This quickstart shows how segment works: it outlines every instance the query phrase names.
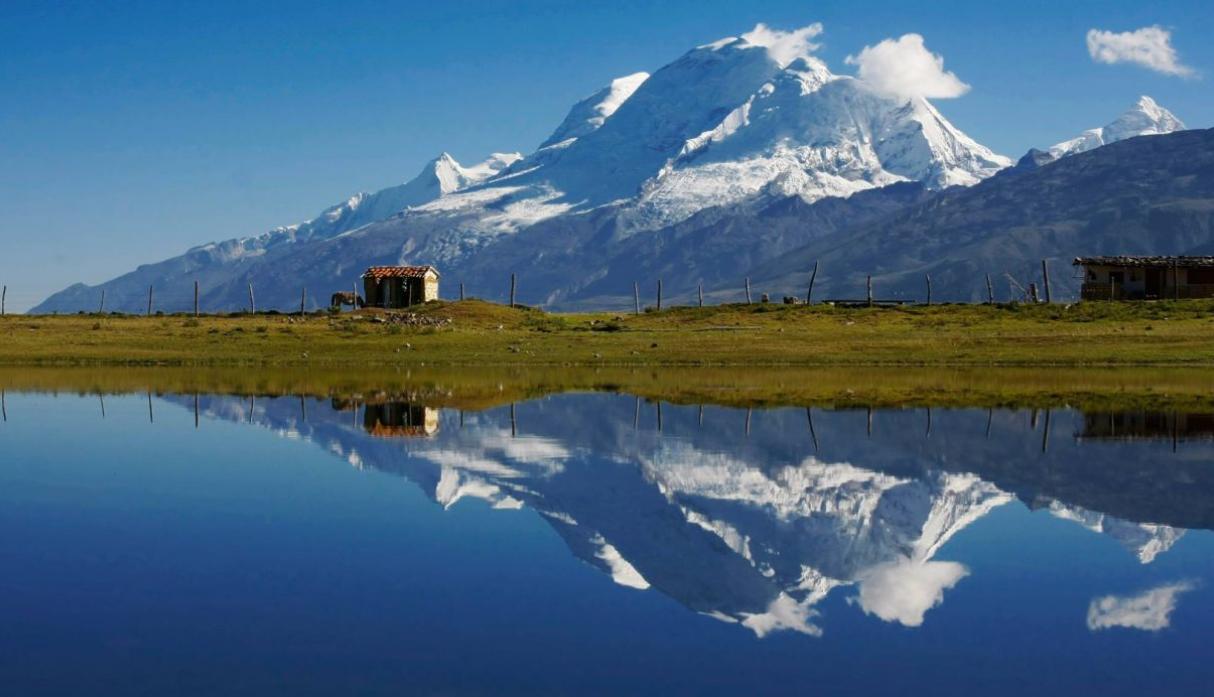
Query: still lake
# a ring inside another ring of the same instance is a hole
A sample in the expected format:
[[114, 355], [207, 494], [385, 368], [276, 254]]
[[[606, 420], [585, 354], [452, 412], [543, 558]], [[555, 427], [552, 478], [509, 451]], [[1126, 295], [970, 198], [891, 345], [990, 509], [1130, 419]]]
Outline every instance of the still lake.
[[610, 392], [556, 394], [463, 410], [402, 397], [8, 392], [0, 431], [0, 693], [6, 695], [404, 695], [1199, 694], [1214, 680], [1214, 415], [1179, 411], [1104, 411], [965, 408], [736, 408], [658, 403]]

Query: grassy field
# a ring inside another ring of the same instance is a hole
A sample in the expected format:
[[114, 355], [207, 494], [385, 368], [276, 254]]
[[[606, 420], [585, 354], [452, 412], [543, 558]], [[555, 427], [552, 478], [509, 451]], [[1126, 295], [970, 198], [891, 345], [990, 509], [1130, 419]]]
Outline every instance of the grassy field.
[[435, 302], [406, 315], [369, 310], [338, 315], [189, 316], [7, 316], [0, 318], [0, 365], [107, 365], [360, 367], [409, 366], [1010, 366], [1214, 366], [1214, 301], [1048, 305], [953, 305], [863, 308], [761, 304], [668, 309], [661, 312], [556, 314], [473, 301]]

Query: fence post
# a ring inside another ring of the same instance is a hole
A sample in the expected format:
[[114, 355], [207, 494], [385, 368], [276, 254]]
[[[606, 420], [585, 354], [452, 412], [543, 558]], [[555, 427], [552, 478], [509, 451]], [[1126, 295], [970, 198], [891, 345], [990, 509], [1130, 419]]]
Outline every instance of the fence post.
[[459, 284], [459, 300], [464, 302], [465, 298], [464, 283], [461, 281]]
[[353, 294], [353, 298], [352, 311], [357, 311], [358, 307], [358, 286], [357, 281], [352, 284]]
[[511, 272], [510, 287], [509, 307], [515, 308], [516, 286], [516, 274]]
[[815, 264], [809, 281], [806, 299], [806, 304], [808, 305], [812, 304], [812, 293], [814, 284], [818, 270], [818, 266], [819, 262], [815, 260]]
[[151, 317], [153, 306], [153, 285], [149, 285], [148, 295], [147, 316]]
[[749, 277], [745, 277], [745, 286], [746, 300], [747, 304], [751, 304], [751, 294], [750, 281]]
[[657, 302], [656, 307], [657, 311], [661, 311], [662, 295], [662, 279], [659, 278], [657, 282]]
[[703, 309], [704, 303], [703, 285], [702, 282], [698, 285], [698, 297], [699, 307]]
[[931, 307], [932, 301], [932, 286], [930, 274], [925, 274], [926, 285], [927, 295], [926, 305]]
[[1047, 260], [1042, 258], [1042, 268], [1044, 285], [1045, 301], [1047, 304], [1051, 302], [1051, 290]]
[[306, 291], [306, 287], [301, 288], [301, 298], [300, 313], [301, 317], [305, 314], [306, 310], [306, 298], [307, 296]]
[[251, 315], [256, 315], [255, 306], [254, 290], [253, 285], [250, 281], [249, 286], [250, 310]]
[[1174, 300], [1179, 300], [1179, 285], [1178, 266], [1178, 262], [1174, 260], [1172, 263], [1173, 271], [1173, 288]]
[[101, 295], [98, 314], [104, 314], [105, 296], [106, 292], [104, 288], [101, 291]]
[[872, 278], [869, 274], [866, 281], [867, 295], [867, 306], [871, 308], [873, 304]]
[[988, 294], [988, 304], [994, 305], [993, 290], [992, 283], [988, 272], [985, 276], [987, 292]]
[[634, 282], [634, 314], [639, 315], [641, 312], [640, 308], [639, 291], [639, 283]]
[[5, 308], [7, 292], [7, 286], [5, 285], [1, 291], [0, 289], [0, 316], [3, 316], [5, 313]]

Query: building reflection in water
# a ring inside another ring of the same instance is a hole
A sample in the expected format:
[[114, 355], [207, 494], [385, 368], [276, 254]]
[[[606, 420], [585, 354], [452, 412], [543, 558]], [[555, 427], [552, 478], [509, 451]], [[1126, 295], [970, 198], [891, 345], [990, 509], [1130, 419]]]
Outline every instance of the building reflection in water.
[[1214, 440], [1214, 413], [1192, 413], [1172, 411], [1141, 411], [1090, 413], [1084, 414], [1082, 431], [1076, 436], [1082, 439], [1103, 440]]
[[427, 437], [436, 434], [439, 429], [439, 410], [416, 403], [383, 399], [371, 401], [361, 401], [334, 398], [331, 403], [334, 410], [341, 412], [354, 411], [356, 416], [361, 406], [363, 429], [372, 436], [379, 438], [398, 438]]

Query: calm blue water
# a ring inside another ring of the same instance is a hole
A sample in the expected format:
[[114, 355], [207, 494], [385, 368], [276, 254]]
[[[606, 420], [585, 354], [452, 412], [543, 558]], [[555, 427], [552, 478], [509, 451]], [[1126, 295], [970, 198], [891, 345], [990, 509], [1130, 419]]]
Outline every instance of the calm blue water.
[[106, 396], [88, 396], [8, 393], [0, 437], [0, 695], [386, 695], [1199, 694], [1214, 680], [1210, 627], [1214, 625], [1214, 433], [1200, 415], [950, 410], [889, 411], [745, 410], [654, 405], [625, 395], [570, 394], [464, 414], [404, 404], [201, 396], [197, 429], [192, 396], [147, 396]]

